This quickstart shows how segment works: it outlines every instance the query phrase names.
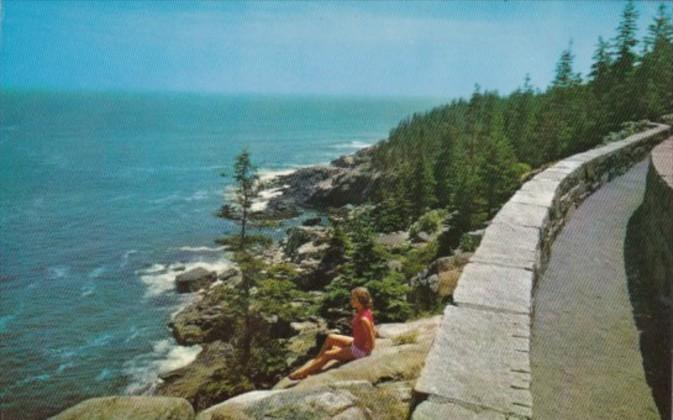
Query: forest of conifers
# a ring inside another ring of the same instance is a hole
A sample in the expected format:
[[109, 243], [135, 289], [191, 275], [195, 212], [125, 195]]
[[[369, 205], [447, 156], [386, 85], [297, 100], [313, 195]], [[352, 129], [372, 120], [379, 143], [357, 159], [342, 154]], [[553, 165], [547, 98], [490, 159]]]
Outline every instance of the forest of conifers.
[[662, 3], [643, 40], [637, 40], [637, 10], [631, 1], [625, 7], [614, 38], [608, 41], [599, 36], [590, 72], [585, 78], [573, 70], [572, 43], [561, 53], [551, 85], [544, 91], [533, 88], [527, 75], [522, 87], [504, 97], [493, 91], [482, 91], [477, 84], [470, 100], [460, 99], [422, 114], [416, 114], [402, 122], [392, 130], [388, 140], [380, 144], [374, 155], [374, 166], [387, 175], [385, 188], [379, 188], [374, 200], [379, 204], [375, 219], [378, 230], [389, 231], [404, 229], [429, 209], [440, 208], [453, 210], [452, 226], [461, 233], [478, 227], [491, 216], [518, 187], [522, 176], [531, 169], [601, 144], [608, 133], [619, 129], [624, 122], [645, 119], [655, 120], [673, 110], [673, 25], [666, 6]]

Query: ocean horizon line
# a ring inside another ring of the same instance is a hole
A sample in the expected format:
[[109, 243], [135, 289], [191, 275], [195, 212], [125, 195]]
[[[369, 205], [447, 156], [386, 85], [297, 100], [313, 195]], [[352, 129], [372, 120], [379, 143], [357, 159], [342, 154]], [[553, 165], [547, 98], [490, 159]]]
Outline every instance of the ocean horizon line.
[[299, 99], [326, 98], [350, 100], [384, 100], [389, 99], [420, 100], [435, 100], [441, 102], [448, 102], [455, 99], [466, 98], [462, 95], [450, 96], [436, 95], [398, 94], [369, 94], [321, 92], [261, 92], [251, 91], [245, 92], [183, 90], [127, 89], [100, 89], [90, 88], [76, 89], [56, 87], [40, 87], [6, 86], [0, 85], [0, 94], [59, 94], [72, 95], [147, 96], [159, 96], [163, 95], [170, 96], [215, 97], [239, 98], [243, 97], [264, 98], [294, 98]]

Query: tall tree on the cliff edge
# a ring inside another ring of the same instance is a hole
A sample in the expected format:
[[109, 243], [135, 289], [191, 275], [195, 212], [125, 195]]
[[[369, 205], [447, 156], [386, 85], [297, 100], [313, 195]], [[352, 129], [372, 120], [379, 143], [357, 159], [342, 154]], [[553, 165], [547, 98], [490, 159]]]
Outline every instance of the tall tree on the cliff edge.
[[636, 70], [631, 90], [637, 94], [638, 116], [655, 119], [662, 115], [670, 112], [673, 107], [673, 24], [664, 4], [661, 4], [653, 23], [648, 28], [648, 32], [644, 41], [643, 56], [640, 64]]
[[638, 58], [634, 50], [638, 42], [636, 37], [638, 13], [632, 0], [629, 0], [624, 9], [622, 15], [622, 19], [619, 24], [617, 30], [617, 34], [613, 41], [615, 49], [614, 53], [615, 59], [611, 67], [611, 87], [608, 97], [608, 101], [612, 106], [613, 111], [611, 117], [611, 122], [615, 128], [619, 123], [633, 119], [636, 113], [636, 108], [633, 102], [632, 94], [638, 92], [632, 92], [631, 83], [631, 79], [636, 62]]
[[[249, 151], [245, 149], [235, 158], [233, 178], [235, 182], [235, 205], [226, 204], [222, 206], [219, 216], [236, 222], [241, 226], [236, 240], [230, 240], [235, 249], [234, 258], [241, 270], [241, 283], [232, 293], [232, 301], [235, 305], [242, 323], [238, 341], [241, 353], [240, 362], [245, 372], [250, 356], [252, 337], [252, 327], [253, 321], [250, 309], [251, 303], [251, 290], [258, 281], [259, 273], [259, 262], [250, 253], [246, 229], [249, 222], [252, 203], [258, 192], [258, 177], [254, 166], [251, 161]], [[229, 176], [223, 172], [222, 177]]]
[[231, 377], [238, 393], [261, 387], [270, 387], [287, 368], [286, 363], [286, 343], [279, 339], [274, 319], [296, 319], [296, 311], [291, 304], [298, 292], [294, 283], [259, 256], [262, 248], [271, 241], [268, 237], [261, 235], [251, 235], [247, 228], [260, 220], [252, 215], [252, 204], [259, 191], [259, 178], [248, 151], [244, 149], [235, 159], [233, 175], [235, 196], [232, 204], [225, 204], [220, 211], [219, 216], [237, 222], [241, 229], [220, 242], [232, 247], [233, 252], [233, 260], [239, 267], [241, 274], [240, 283], [226, 290], [227, 302], [227, 310], [232, 312], [231, 320], [233, 332], [231, 342], [234, 346], [234, 356], [227, 377]]

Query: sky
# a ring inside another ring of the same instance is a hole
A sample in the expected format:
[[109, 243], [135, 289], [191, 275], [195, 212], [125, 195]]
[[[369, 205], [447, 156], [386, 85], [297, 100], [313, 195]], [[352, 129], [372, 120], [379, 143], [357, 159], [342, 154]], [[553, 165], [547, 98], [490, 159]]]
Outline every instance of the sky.
[[[36, 89], [126, 91], [175, 91], [240, 94], [314, 94], [376, 96], [469, 96], [477, 83], [486, 89], [507, 93], [519, 87], [528, 73], [535, 87], [545, 88], [552, 80], [557, 59], [572, 39], [576, 70], [587, 75], [598, 36], [613, 39], [625, 3], [620, 1], [547, 1], [407, 2], [148, 2], [132, 1], [120, 2], [34, 1], [0, 0], [0, 89]], [[659, 2], [638, 2], [640, 39], [656, 12]]]

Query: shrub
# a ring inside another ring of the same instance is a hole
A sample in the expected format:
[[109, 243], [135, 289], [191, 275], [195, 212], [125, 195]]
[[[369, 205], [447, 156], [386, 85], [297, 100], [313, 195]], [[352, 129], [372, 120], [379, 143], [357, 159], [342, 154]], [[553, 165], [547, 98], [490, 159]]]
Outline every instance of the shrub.
[[407, 295], [410, 290], [402, 273], [392, 272], [382, 279], [368, 282], [365, 286], [371, 294], [374, 302], [374, 310], [376, 314], [376, 319], [381, 322], [389, 322], [406, 321], [412, 314], [411, 306], [407, 300]]
[[436, 209], [427, 212], [420, 217], [410, 228], [409, 233], [412, 238], [417, 238], [417, 236], [421, 231], [430, 234], [435, 233], [440, 228], [448, 213], [445, 209]]

